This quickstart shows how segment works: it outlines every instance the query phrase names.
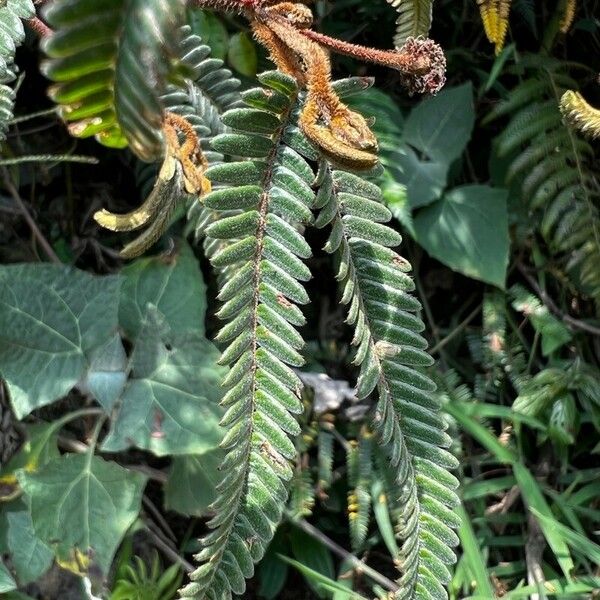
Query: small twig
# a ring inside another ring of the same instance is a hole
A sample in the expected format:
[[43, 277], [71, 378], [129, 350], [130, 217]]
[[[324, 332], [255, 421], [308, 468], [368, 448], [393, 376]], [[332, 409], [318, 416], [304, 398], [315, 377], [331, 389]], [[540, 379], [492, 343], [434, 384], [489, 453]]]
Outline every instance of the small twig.
[[52, 115], [56, 115], [58, 111], [58, 107], [53, 107], [31, 113], [23, 115], [18, 116], [13, 118], [8, 121], [8, 125], [13, 125], [28, 121], [34, 119], [38, 118]]
[[439, 341], [436, 345], [431, 348], [430, 353], [432, 355], [440, 351], [444, 347], [470, 324], [474, 319], [481, 311], [481, 306], [479, 305], [459, 324], [445, 337]]
[[576, 319], [565, 313], [559, 308], [547, 292], [541, 288], [535, 279], [530, 274], [525, 266], [519, 262], [517, 268], [546, 306], [552, 312], [557, 316], [565, 323], [576, 329], [589, 333], [593, 335], [600, 336], [600, 328], [589, 324], [583, 321]]
[[147, 465], [135, 465], [127, 464], [122, 466], [127, 469], [139, 472], [140, 473], [155, 481], [164, 485], [167, 481], [168, 478], [166, 473], [158, 469], [153, 468]]
[[[515, 485], [509, 490], [505, 494], [500, 501], [488, 507], [484, 512], [485, 516], [500, 515], [505, 515], [520, 497], [521, 493], [519, 487]], [[503, 534], [506, 525], [501, 523], [497, 530], [499, 534]]]
[[176, 542], [176, 537], [172, 530], [163, 516], [158, 509], [150, 499], [145, 495], [142, 497], [142, 501], [147, 510], [152, 513], [153, 517], [161, 527], [166, 535], [171, 541]]
[[194, 566], [182, 557], [175, 549], [170, 546], [159, 536], [146, 525], [145, 529], [152, 539], [153, 543], [167, 556], [175, 562], [179, 563], [188, 574], [193, 572], [195, 570]]
[[27, 209], [25, 204], [9, 177], [6, 169], [3, 169], [3, 178], [4, 184], [9, 193], [18, 206], [33, 235], [36, 239], [50, 261], [61, 265], [61, 261], [38, 227], [37, 224]]
[[30, 155], [0, 160], [0, 166], [9, 166], [27, 163], [32, 163], [53, 162], [60, 163], [67, 162], [97, 165], [99, 161], [96, 157], [64, 154], [65, 155]]
[[288, 520], [301, 529], [307, 534], [321, 542], [335, 554], [353, 566], [358, 572], [363, 573], [390, 591], [395, 592], [399, 589], [397, 584], [369, 566], [332, 540], [318, 529], [303, 519], [294, 519], [287, 513]]

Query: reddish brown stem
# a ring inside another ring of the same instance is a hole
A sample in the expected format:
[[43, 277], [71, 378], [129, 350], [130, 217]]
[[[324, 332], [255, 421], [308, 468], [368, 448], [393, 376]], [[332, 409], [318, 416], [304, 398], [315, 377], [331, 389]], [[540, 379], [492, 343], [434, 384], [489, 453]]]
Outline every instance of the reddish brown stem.
[[28, 27], [32, 30], [42, 38], [47, 36], [51, 34], [52, 32], [51, 28], [47, 25], [40, 19], [38, 17], [34, 17], [25, 21]]
[[332, 50], [337, 53], [347, 55], [368, 62], [379, 64], [407, 73], [418, 75], [424, 74], [429, 70], [431, 63], [428, 57], [423, 56], [416, 59], [410, 54], [401, 50], [395, 51], [386, 51], [362, 46], [343, 41], [309, 29], [303, 29], [298, 31], [306, 37]]

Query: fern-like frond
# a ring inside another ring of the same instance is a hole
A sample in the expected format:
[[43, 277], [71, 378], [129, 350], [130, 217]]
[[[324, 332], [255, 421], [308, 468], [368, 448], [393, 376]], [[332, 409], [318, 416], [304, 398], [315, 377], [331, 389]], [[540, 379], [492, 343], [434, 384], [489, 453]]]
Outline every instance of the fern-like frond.
[[371, 497], [370, 493], [373, 467], [372, 466], [373, 459], [372, 452], [373, 435], [367, 428], [363, 428], [358, 441], [351, 442], [347, 455], [348, 477], [350, 489], [348, 493], [348, 510], [350, 530], [350, 537], [353, 550], [357, 551], [361, 550], [367, 537], [371, 507]]
[[16, 48], [22, 43], [25, 35], [22, 19], [29, 18], [35, 14], [35, 10], [31, 0], [5, 0], [0, 6], [0, 141], [4, 139], [8, 123], [13, 118], [14, 92], [8, 84], [14, 80], [15, 74], [14, 56]]
[[562, 33], [566, 33], [570, 30], [575, 18], [576, 13], [577, 9], [577, 0], [567, 0], [565, 11], [561, 20], [560, 29]]
[[292, 519], [296, 519], [311, 516], [315, 501], [315, 489], [314, 484], [310, 470], [305, 466], [301, 466], [295, 472], [291, 484], [289, 508], [288, 506], [289, 515]]
[[508, 21], [512, 0], [477, 0], [486, 35], [489, 41], [495, 45], [496, 54], [499, 54], [504, 46], [506, 35], [508, 28]]
[[334, 446], [334, 438], [333, 434], [320, 428], [318, 435], [318, 489], [321, 494], [325, 494], [331, 485], [333, 470]]
[[71, 0], [50, 4], [44, 15], [54, 32], [44, 40], [44, 51], [51, 58], [43, 63], [43, 72], [56, 83], [50, 88], [50, 96], [61, 108], [64, 119], [70, 123], [69, 130], [76, 137], [95, 137], [102, 144], [112, 147], [124, 147], [128, 144], [137, 156], [145, 160], [156, 160], [162, 155], [163, 145], [161, 130], [163, 108], [160, 99], [179, 56], [179, 30], [185, 18], [185, 3], [181, 0], [114, 0], [110, 2], [100, 2], [96, 0]]
[[325, 251], [338, 253], [340, 265], [337, 277], [342, 283], [342, 302], [349, 305], [348, 321], [356, 328], [353, 342], [357, 347], [355, 362], [360, 368], [357, 391], [358, 398], [365, 398], [376, 390], [378, 398], [372, 424], [395, 476], [394, 503], [398, 519], [397, 530], [400, 546], [396, 562], [401, 573], [396, 599], [447, 598], [444, 587], [451, 579], [449, 567], [456, 560], [451, 548], [459, 542], [451, 527], [459, 524], [451, 508], [459, 501], [453, 490], [459, 483], [447, 470], [457, 466], [456, 459], [444, 449], [450, 445], [450, 438], [444, 433], [445, 425], [439, 414], [439, 402], [432, 394], [436, 387], [420, 369], [433, 363], [426, 351], [427, 342], [419, 335], [425, 326], [414, 313], [420, 309], [420, 303], [410, 295], [415, 285], [408, 275], [410, 264], [390, 248], [399, 244], [402, 238], [383, 223], [391, 219], [391, 213], [381, 202], [381, 192], [376, 185], [352, 173], [336, 170], [327, 165], [323, 173], [323, 183], [317, 195], [317, 206], [322, 209], [315, 223], [320, 226], [332, 225]]
[[[294, 415], [301, 412], [300, 381], [290, 366], [299, 366], [304, 362], [299, 352], [304, 342], [295, 328], [305, 322], [297, 304], [307, 303], [308, 297], [301, 283], [311, 277], [302, 260], [310, 256], [310, 248], [297, 230], [300, 223], [311, 222], [314, 197], [311, 187], [315, 174], [301, 153], [315, 154], [297, 128], [297, 87], [293, 79], [278, 72], [268, 72], [258, 77], [268, 89], [250, 94], [249, 108], [235, 108], [224, 114], [223, 121], [233, 132], [217, 136], [213, 141], [215, 150], [231, 156], [245, 156], [253, 159], [212, 166], [207, 173], [214, 183], [231, 186], [214, 192], [205, 198], [206, 205], [218, 211], [243, 210], [240, 214], [224, 217], [209, 227], [207, 233], [212, 238], [233, 241], [211, 258], [216, 267], [235, 266], [235, 273], [221, 288], [219, 296], [224, 303], [218, 315], [228, 321], [216, 339], [227, 344], [220, 361], [232, 366], [223, 383], [227, 390], [222, 403], [227, 410], [221, 424], [228, 430], [221, 445], [229, 451], [222, 466], [225, 477], [219, 488], [219, 495], [213, 507], [216, 515], [208, 524], [213, 529], [203, 540], [203, 549], [197, 557], [202, 564], [191, 576], [192, 582], [181, 591], [182, 598], [226, 599], [245, 592], [245, 579], [252, 576], [255, 562], [262, 557], [280, 519], [288, 494], [285, 482], [292, 477], [291, 461], [297, 452], [289, 437], [301, 433]], [[253, 98], [260, 98], [260, 108], [252, 108]]]
[[15, 96], [14, 91], [10, 86], [0, 82], [0, 141], [5, 139], [9, 121], [13, 118], [13, 109]]
[[[203, 153], [208, 163], [213, 165], [223, 162], [223, 154], [214, 150], [211, 145], [212, 139], [228, 129], [221, 119], [222, 114], [228, 110], [243, 105], [240, 93], [241, 82], [228, 69], [224, 68], [223, 61], [212, 57], [210, 47], [204, 43], [200, 37], [192, 33], [190, 26], [183, 26], [180, 31], [180, 64], [185, 77], [184, 81], [177, 85], [171, 84], [162, 98], [165, 109], [185, 117], [194, 128], [200, 142]], [[198, 202], [192, 202], [187, 216], [195, 235], [196, 240], [203, 239], [205, 255], [210, 258], [222, 248], [223, 242], [205, 236], [206, 228], [224, 215]]]
[[404, 45], [408, 38], [427, 37], [431, 26], [432, 18], [432, 14], [433, 0], [387, 0], [398, 12], [396, 33], [394, 39], [394, 44], [398, 48]]
[[13, 61], [16, 48], [21, 44], [25, 35], [23, 25], [21, 19], [34, 17], [35, 11], [32, 0], [5, 0], [0, 5], [0, 30], [2, 33], [0, 36], [0, 79], [4, 79], [13, 75]]
[[512, 157], [507, 176], [508, 184], [519, 185], [523, 200], [537, 217], [536, 221], [551, 250], [562, 259], [564, 267], [585, 293], [593, 297], [600, 307], [600, 188], [591, 165], [594, 155], [593, 148], [571, 128], [565, 126], [558, 101], [563, 98], [563, 110], [571, 120], [583, 123], [580, 119], [587, 115], [588, 133], [592, 131], [595, 121], [592, 107], [584, 107], [578, 94], [566, 91], [576, 87], [576, 82], [565, 73], [564, 65], [555, 61], [529, 61], [524, 57], [530, 75], [512, 91], [508, 98], [497, 105], [490, 114], [488, 121], [510, 114], [510, 120], [498, 138], [498, 151], [501, 156]]
[[585, 134], [595, 138], [600, 137], [600, 110], [591, 106], [579, 92], [568, 90], [563, 94], [560, 104], [561, 110], [566, 119], [575, 127]]

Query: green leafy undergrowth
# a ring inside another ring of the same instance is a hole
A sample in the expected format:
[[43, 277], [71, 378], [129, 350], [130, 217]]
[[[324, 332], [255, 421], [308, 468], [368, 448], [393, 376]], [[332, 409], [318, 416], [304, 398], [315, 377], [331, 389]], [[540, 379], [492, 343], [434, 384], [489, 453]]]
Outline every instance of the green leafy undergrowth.
[[[166, 505], [186, 515], [203, 515], [212, 497], [218, 478], [214, 459], [221, 436], [218, 405], [220, 369], [216, 366], [217, 350], [204, 336], [205, 288], [195, 255], [186, 243], [178, 240], [173, 254], [145, 258], [128, 266], [117, 276], [97, 276], [60, 265], [28, 264], [0, 267], [0, 365], [13, 409], [23, 421], [25, 440], [19, 452], [6, 464], [0, 466], [0, 520], [6, 524], [0, 542], [10, 559], [11, 575], [20, 586], [38, 578], [56, 561], [60, 566], [80, 574], [100, 572], [107, 575], [120, 542], [139, 515], [146, 476], [99, 456], [96, 451], [116, 453], [135, 448], [157, 456], [178, 456], [165, 483]], [[57, 443], [79, 422], [88, 432], [89, 445], [85, 451], [60, 454]], [[12, 585], [7, 573], [5, 590]]]

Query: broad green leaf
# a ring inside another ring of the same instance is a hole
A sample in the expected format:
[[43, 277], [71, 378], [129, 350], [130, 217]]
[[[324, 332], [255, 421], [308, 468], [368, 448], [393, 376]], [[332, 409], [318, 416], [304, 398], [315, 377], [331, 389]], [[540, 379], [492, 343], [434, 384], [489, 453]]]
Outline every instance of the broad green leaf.
[[405, 146], [394, 155], [397, 167], [391, 170], [394, 175], [406, 188], [409, 205], [412, 209], [428, 205], [441, 197], [446, 186], [449, 168], [449, 163], [439, 160], [431, 160], [420, 158], [410, 146]]
[[461, 156], [471, 136], [475, 120], [472, 84], [469, 82], [457, 87], [444, 89], [437, 95], [421, 102], [407, 117], [404, 128], [404, 141], [430, 159], [449, 164]]
[[[308, 571], [301, 571], [311, 587], [320, 598], [325, 598], [323, 582], [330, 581], [337, 587], [340, 585], [335, 582], [335, 570], [333, 561], [330, 551], [321, 543], [303, 531], [295, 527], [290, 534], [290, 538], [292, 551], [295, 557]], [[320, 577], [314, 577], [313, 572], [319, 573]], [[289, 562], [298, 568], [296, 564]]]
[[102, 406], [109, 413], [126, 385], [127, 377], [127, 357], [120, 336], [116, 334], [101, 347], [93, 350], [90, 354], [90, 364], [84, 382], [86, 388]]
[[222, 478], [222, 474], [219, 470], [219, 466], [223, 458], [222, 452], [218, 450], [212, 450], [200, 455], [177, 456], [173, 458], [167, 481], [164, 487], [165, 501], [165, 509], [172, 510], [188, 516], [195, 516], [200, 517], [206, 515], [207, 509], [216, 497], [216, 486]]
[[174, 334], [161, 327], [156, 317], [148, 320], [138, 336], [130, 361], [131, 375], [120, 400], [120, 407], [102, 447], [106, 452], [119, 452], [134, 445], [160, 456], [168, 455], [201, 454], [218, 446], [223, 432], [218, 425], [220, 417], [218, 402], [220, 395], [219, 380], [223, 370], [216, 367], [219, 354], [215, 346], [197, 332]]
[[176, 255], [167, 257], [161, 255], [137, 260], [122, 270], [123, 282], [119, 310], [119, 322], [129, 339], [134, 339], [139, 333], [146, 316], [148, 304], [152, 304], [160, 311], [173, 332], [180, 333], [193, 330], [203, 333], [206, 307], [206, 289], [198, 263], [187, 241], [181, 240], [177, 242], [179, 250]]
[[546, 519], [540, 519], [539, 523], [545, 538], [553, 552], [566, 578], [571, 581], [571, 574], [574, 568], [574, 563], [567, 545], [563, 536], [556, 527], [559, 523], [555, 519], [547, 502], [536, 480], [526, 466], [517, 461], [513, 466], [513, 470], [524, 501], [528, 509], [542, 515]]
[[53, 458], [60, 456], [56, 442], [57, 432], [63, 424], [62, 420], [51, 423], [27, 425], [26, 430], [26, 440], [18, 452], [0, 470], [0, 483], [3, 487], [8, 486], [12, 487], [17, 485], [16, 473], [20, 468], [28, 472], [34, 472]]
[[256, 75], [258, 61], [256, 47], [248, 34], [244, 32], [239, 32], [231, 37], [227, 56], [229, 64], [240, 73], [248, 77], [252, 77]]
[[189, 24], [191, 25], [193, 33], [200, 36], [205, 44], [210, 45], [212, 57], [224, 60], [226, 56], [228, 47], [229, 35], [226, 28], [221, 19], [210, 11], [200, 10], [191, 10], [190, 15]]
[[13, 578], [8, 570], [4, 564], [0, 560], [0, 593], [9, 592], [16, 589], [16, 584]]
[[89, 454], [83, 455], [68, 454], [52, 460], [36, 473], [18, 472], [18, 480], [28, 498], [35, 532], [42, 540], [55, 549], [58, 559], [67, 563], [76, 560], [86, 568], [90, 563], [97, 564], [104, 573], [108, 572], [115, 552], [122, 538], [139, 513], [145, 479], [141, 474], [129, 471], [116, 464]]
[[454, 270], [472, 278], [487, 282], [504, 289], [508, 263], [509, 243], [507, 207], [506, 202], [507, 194], [505, 190], [492, 188], [488, 186], [471, 185], [456, 188], [447, 193], [442, 199], [420, 211], [414, 218], [414, 233], [417, 241], [431, 255]]
[[53, 561], [54, 555], [51, 549], [41, 540], [37, 536], [34, 531], [31, 516], [28, 511], [20, 511], [16, 512], [8, 512], [7, 517], [8, 525], [7, 540], [13, 566], [20, 584], [26, 584], [35, 580], [47, 571]]
[[390, 210], [395, 218], [401, 223], [410, 231], [412, 231], [412, 220], [411, 209], [408, 200], [406, 187], [397, 181], [391, 173], [390, 168], [384, 171], [379, 183], [383, 197], [384, 202]]
[[0, 373], [7, 382], [14, 410], [18, 418], [22, 418], [35, 409], [48, 404], [67, 394], [84, 375], [90, 351], [106, 342], [117, 330], [117, 311], [119, 279], [115, 277], [99, 277], [61, 266], [36, 264], [32, 265], [13, 265], [0, 267]]
[[281, 527], [276, 533], [263, 558], [258, 565], [257, 569], [257, 573], [260, 584], [258, 592], [261, 597], [267, 600], [274, 600], [279, 598], [288, 576], [288, 565], [280, 557], [280, 553], [287, 549], [286, 541]]

